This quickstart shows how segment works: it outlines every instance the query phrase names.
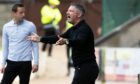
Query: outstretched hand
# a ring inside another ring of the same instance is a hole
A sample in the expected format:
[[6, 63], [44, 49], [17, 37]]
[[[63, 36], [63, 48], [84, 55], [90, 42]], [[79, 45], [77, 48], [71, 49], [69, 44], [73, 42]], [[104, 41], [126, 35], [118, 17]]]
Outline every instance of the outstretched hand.
[[59, 40], [56, 42], [56, 45], [62, 45], [66, 44], [67, 39], [63, 38], [58, 35]]
[[32, 35], [27, 37], [27, 41], [28, 40], [36, 42], [39, 42], [40, 40], [40, 35], [39, 37], [36, 33], [32, 33]]

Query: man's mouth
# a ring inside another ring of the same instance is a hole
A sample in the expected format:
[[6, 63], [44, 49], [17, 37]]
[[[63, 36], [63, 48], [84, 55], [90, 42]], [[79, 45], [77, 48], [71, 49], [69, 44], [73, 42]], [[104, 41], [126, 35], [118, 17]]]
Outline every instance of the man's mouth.
[[71, 18], [68, 14], [67, 17], [68, 19]]

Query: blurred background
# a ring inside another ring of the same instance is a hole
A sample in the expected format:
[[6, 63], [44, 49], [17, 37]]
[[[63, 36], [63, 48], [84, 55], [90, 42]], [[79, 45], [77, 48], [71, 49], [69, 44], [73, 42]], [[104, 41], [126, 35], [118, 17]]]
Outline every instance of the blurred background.
[[[140, 43], [140, 34], [139, 36], [140, 30], [140, 0], [59, 0], [60, 3], [56, 5], [61, 14], [61, 16], [56, 18], [60, 18], [57, 24], [57, 30], [60, 34], [67, 30], [68, 26], [66, 22], [66, 12], [71, 2], [76, 2], [81, 4], [85, 7], [86, 11], [85, 19], [92, 29], [94, 34], [95, 40], [96, 53], [95, 51], [97, 61], [100, 68], [100, 73], [97, 82], [97, 84], [140, 84], [138, 78], [138, 74], [140, 74], [140, 47], [139, 49]], [[31, 80], [31, 84], [40, 84], [38, 83], [45, 84], [71, 84], [71, 82], [73, 75], [74, 70], [73, 67], [68, 63], [71, 62], [71, 51], [67, 52], [67, 46], [53, 46], [52, 53], [50, 57], [48, 53], [49, 53], [48, 48], [44, 51], [42, 51], [42, 43], [39, 43], [40, 49], [40, 64], [38, 73], [34, 74], [32, 74]], [[0, 0], [0, 42], [1, 43], [2, 30], [3, 25], [10, 20], [11, 20], [11, 7], [16, 3], [22, 3], [25, 5], [26, 11], [26, 19], [34, 22], [37, 28], [37, 31], [39, 35], [44, 35], [44, 31], [43, 26], [44, 26], [41, 20], [42, 15], [41, 11], [43, 7], [43, 6], [48, 5], [48, 7], [50, 3], [49, 0]], [[18, 77], [17, 80], [15, 80], [14, 84], [18, 84]], [[56, 4], [56, 0], [52, 0], [53, 2], [51, 3]], [[0, 52], [2, 51], [1, 46], [1, 44], [0, 45]], [[0, 79], [2, 75], [1, 73], [0, 77]], [[0, 57], [1, 59], [1, 54]]]

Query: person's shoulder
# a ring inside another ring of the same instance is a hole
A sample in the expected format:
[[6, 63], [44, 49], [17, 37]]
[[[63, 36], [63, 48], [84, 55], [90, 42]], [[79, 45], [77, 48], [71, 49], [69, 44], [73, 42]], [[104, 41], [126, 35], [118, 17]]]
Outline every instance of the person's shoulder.
[[41, 10], [42, 9], [50, 8], [49, 5], [45, 4], [47, 5], [42, 6]]
[[24, 19], [24, 22], [29, 25], [33, 25], [35, 24], [31, 21]]
[[13, 23], [12, 19], [11, 21], [9, 21], [2, 26], [4, 27], [11, 26]]
[[81, 25], [82, 28], [85, 29], [91, 30], [91, 27], [89, 26], [90, 25], [85, 22], [84, 21]]
[[8, 28], [14, 24], [15, 23], [11, 20], [12, 21], [9, 21], [3, 25], [3, 31], [7, 31]]
[[24, 22], [31, 24], [34, 22], [24, 19]]
[[81, 26], [80, 30], [84, 32], [92, 33], [93, 32], [91, 27], [88, 25], [90, 24], [88, 24], [85, 22], [81, 24]]

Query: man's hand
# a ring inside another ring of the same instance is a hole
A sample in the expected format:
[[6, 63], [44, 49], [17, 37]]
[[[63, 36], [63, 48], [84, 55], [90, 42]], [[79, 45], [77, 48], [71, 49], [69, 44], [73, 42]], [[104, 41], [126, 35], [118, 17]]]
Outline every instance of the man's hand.
[[34, 73], [38, 71], [38, 65], [33, 65], [32, 68], [32, 72]]
[[58, 37], [59, 39], [56, 43], [56, 45], [61, 45], [68, 44], [68, 40], [59, 36]]
[[39, 42], [40, 40], [40, 36], [39, 36], [35, 33], [31, 34], [33, 35], [27, 37], [27, 41], [28, 40], [36, 42]]
[[4, 73], [5, 69], [5, 66], [1, 66], [0, 68], [0, 72], [3, 73]]

